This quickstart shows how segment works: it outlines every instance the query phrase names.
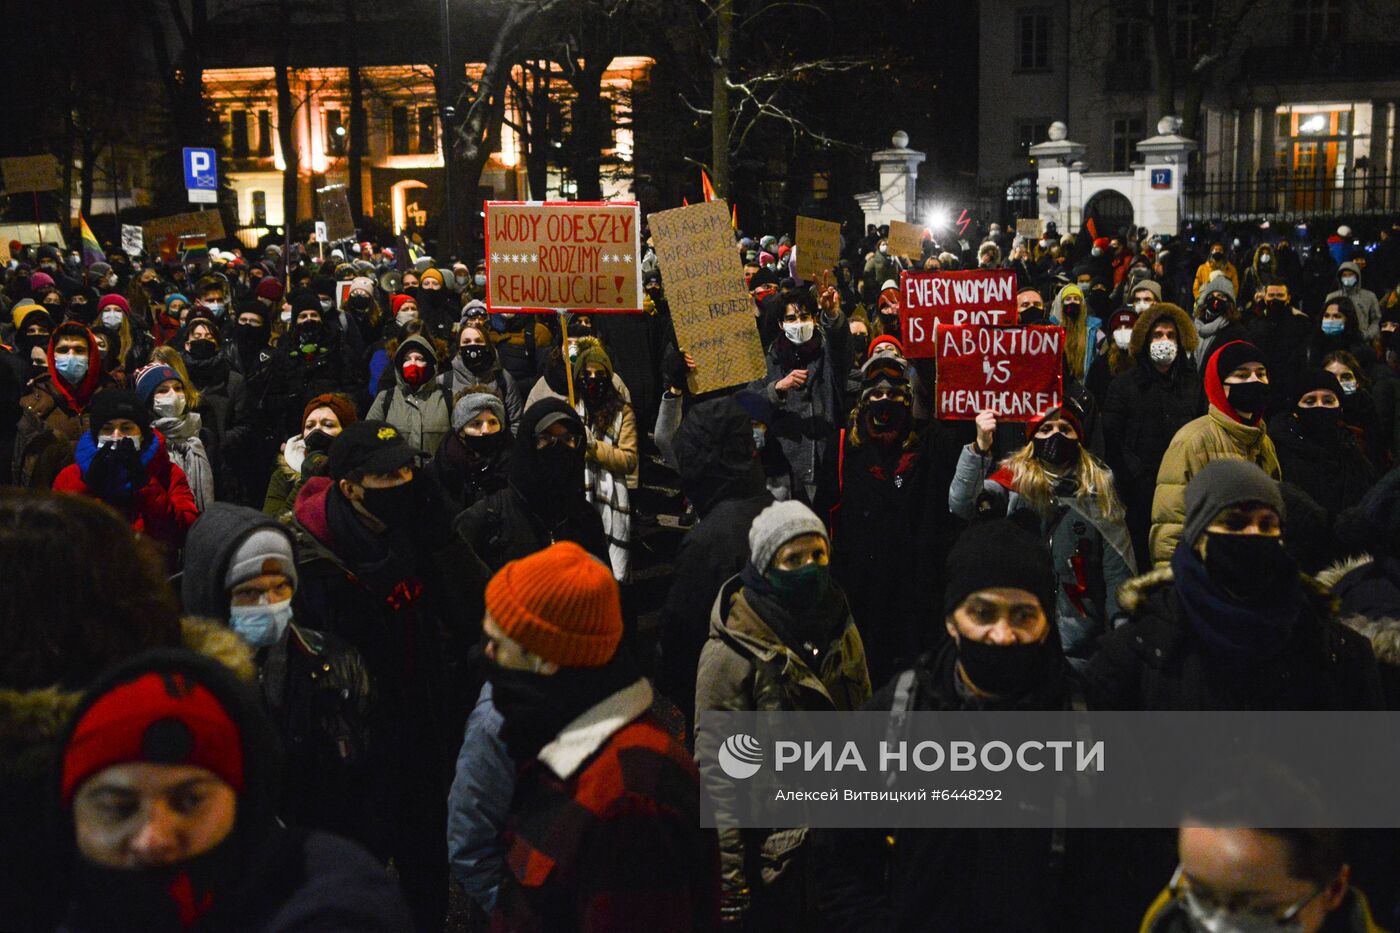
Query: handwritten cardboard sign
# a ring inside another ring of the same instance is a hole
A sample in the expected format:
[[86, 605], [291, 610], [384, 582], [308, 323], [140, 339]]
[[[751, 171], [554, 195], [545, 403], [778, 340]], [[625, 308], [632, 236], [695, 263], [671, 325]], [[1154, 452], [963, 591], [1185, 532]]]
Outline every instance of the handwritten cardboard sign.
[[139, 226], [135, 225], [121, 224], [121, 242], [123, 251], [132, 258], [139, 256], [144, 249], [143, 229]]
[[901, 272], [901, 322], [909, 358], [928, 358], [934, 356], [934, 324], [976, 324], [996, 326], [1013, 326], [1018, 318], [1015, 306], [1016, 277], [1012, 270], [971, 270], [946, 272]]
[[59, 190], [62, 186], [60, 178], [58, 162], [53, 155], [44, 154], [35, 156], [6, 158], [0, 159], [0, 174], [3, 178], [5, 194], [10, 194]]
[[142, 224], [144, 243], [157, 243], [167, 236], [180, 237], [202, 234], [212, 241], [226, 237], [220, 210], [203, 210], [153, 219]]
[[892, 221], [889, 226], [889, 235], [887, 239], [891, 254], [909, 258], [917, 262], [921, 260], [923, 255], [922, 239], [923, 235], [923, 229], [917, 225], [901, 221]]
[[728, 205], [722, 199], [650, 214], [648, 220], [655, 242], [667, 299], [680, 348], [695, 358], [698, 370], [690, 378], [690, 391], [701, 393], [749, 382], [766, 374], [766, 363], [755, 321], [755, 304], [744, 285], [742, 264], [737, 253]]
[[1028, 239], [1038, 239], [1043, 235], [1045, 223], [1043, 219], [1037, 218], [1021, 218], [1016, 221], [1016, 233], [1019, 235]]
[[945, 420], [971, 420], [982, 410], [993, 410], [1002, 421], [1027, 421], [1062, 402], [1063, 395], [1062, 376], [1063, 328], [1054, 326], [1000, 327], [953, 324], [937, 328], [935, 417]]
[[334, 185], [318, 189], [318, 198], [320, 211], [326, 226], [326, 236], [323, 242], [332, 243], [354, 238], [356, 234], [356, 230], [350, 208], [346, 186], [342, 185]]
[[487, 303], [491, 310], [538, 312], [564, 310], [615, 312], [639, 312], [642, 308], [640, 261], [640, 213], [636, 203], [533, 202], [487, 202], [485, 210]]
[[797, 275], [808, 281], [818, 281], [824, 272], [835, 268], [840, 259], [840, 224], [799, 215], [796, 220]]

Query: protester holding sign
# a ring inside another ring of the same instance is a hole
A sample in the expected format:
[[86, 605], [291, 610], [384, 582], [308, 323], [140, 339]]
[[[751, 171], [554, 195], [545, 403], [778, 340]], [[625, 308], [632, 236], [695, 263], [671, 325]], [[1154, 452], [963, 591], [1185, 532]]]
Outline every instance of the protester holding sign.
[[1071, 404], [1050, 409], [1026, 424], [1026, 446], [993, 472], [990, 454], [998, 417], [988, 410], [976, 416], [977, 439], [963, 449], [949, 493], [949, 510], [968, 521], [981, 517], [1018, 516], [1033, 523], [1044, 541], [1049, 540], [1057, 579], [1056, 614], [1060, 636], [1067, 657], [1083, 662], [1096, 650], [1096, 640], [1118, 611], [1117, 589], [1136, 573], [1136, 561], [1111, 471], [1084, 448], [1081, 415]]

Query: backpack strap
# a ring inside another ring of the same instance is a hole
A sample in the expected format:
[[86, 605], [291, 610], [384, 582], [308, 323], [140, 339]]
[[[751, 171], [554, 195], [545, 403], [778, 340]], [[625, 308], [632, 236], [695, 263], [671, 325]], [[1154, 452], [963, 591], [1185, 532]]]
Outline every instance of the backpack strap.
[[[913, 667], [901, 672], [896, 678], [886, 734], [887, 747], [894, 745], [905, 735], [908, 713], [913, 709], [917, 693], [917, 674]], [[886, 780], [886, 787], [892, 789], [897, 782], [900, 773], [896, 770], [891, 770]]]

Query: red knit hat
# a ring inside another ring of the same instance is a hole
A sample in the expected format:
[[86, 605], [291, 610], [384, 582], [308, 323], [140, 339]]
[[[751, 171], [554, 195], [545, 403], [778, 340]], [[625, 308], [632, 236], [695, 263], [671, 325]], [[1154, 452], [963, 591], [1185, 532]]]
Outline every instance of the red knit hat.
[[503, 634], [533, 654], [566, 668], [601, 667], [610, 661], [616, 652], [623, 630], [618, 587], [609, 569], [577, 544], [565, 540], [526, 557], [506, 564], [488, 583], [485, 594], [486, 609]]
[[1074, 428], [1081, 442], [1086, 440], [1082, 422], [1083, 415], [1078, 405], [1071, 401], [1066, 401], [1063, 405], [1051, 408], [1027, 422], [1026, 427], [1026, 437], [1029, 442], [1044, 422], [1058, 418], [1068, 421]]
[[124, 314], [129, 315], [130, 311], [129, 303], [121, 294], [111, 293], [102, 296], [97, 303], [97, 308], [99, 312], [104, 308], [110, 305], [117, 306]]
[[901, 358], [906, 358], [906, 354], [902, 342], [896, 337], [888, 334], [879, 336], [872, 341], [869, 346], [867, 356], [867, 360], [876, 354], [880, 347], [887, 345], [892, 345]]
[[76, 724], [63, 755], [61, 794], [65, 804], [70, 804], [75, 792], [89, 777], [113, 765], [138, 761], [199, 766], [215, 773], [241, 794], [244, 786], [244, 763], [240, 730], [214, 692], [176, 672], [150, 672], [115, 688], [95, 701]]
[[255, 297], [272, 302], [277, 302], [283, 297], [284, 289], [281, 280], [274, 276], [264, 276], [259, 282], [255, 290]]
[[414, 302], [416, 307], [416, 302], [413, 296], [405, 294], [396, 294], [390, 296], [391, 312], [396, 316], [404, 304], [408, 302]]

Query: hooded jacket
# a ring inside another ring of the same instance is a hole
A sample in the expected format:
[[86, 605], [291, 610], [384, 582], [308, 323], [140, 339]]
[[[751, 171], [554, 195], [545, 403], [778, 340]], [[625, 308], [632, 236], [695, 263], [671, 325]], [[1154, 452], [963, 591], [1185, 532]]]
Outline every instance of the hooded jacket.
[[1190, 480], [1211, 460], [1226, 458], [1238, 458], [1252, 461], [1277, 481], [1283, 478], [1275, 449], [1262, 420], [1253, 425], [1243, 423], [1227, 399], [1222, 378], [1215, 368], [1221, 350], [1217, 350], [1208, 363], [1204, 377], [1204, 392], [1209, 405], [1207, 413], [1186, 424], [1173, 437], [1162, 460], [1152, 503], [1152, 525], [1149, 540], [1152, 562], [1159, 567], [1169, 562], [1179, 540], [1185, 518], [1185, 489]]
[[459, 352], [454, 354], [450, 365], [436, 377], [436, 381], [447, 391], [450, 400], [455, 398], [458, 393], [474, 385], [483, 384], [495, 387], [502, 399], [506, 414], [507, 426], [512, 436], [518, 434], [520, 420], [524, 409], [523, 395], [514, 377], [502, 367], [499, 353], [488, 335], [486, 347], [493, 359], [487, 370], [477, 373], [468, 369]]
[[[1356, 312], [1357, 324], [1363, 338], [1368, 341], [1376, 339], [1380, 332], [1380, 305], [1376, 293], [1363, 287], [1360, 266], [1352, 261], [1346, 261], [1339, 266], [1336, 279], [1338, 288], [1325, 296], [1324, 304], [1340, 297], [1345, 297], [1350, 299]], [[1345, 274], [1355, 275], [1358, 283], [1349, 289], [1341, 284], [1341, 278]]]
[[1205, 364], [1218, 348], [1230, 342], [1249, 339], [1246, 327], [1237, 318], [1233, 319], [1223, 316], [1209, 322], [1201, 321], [1201, 313], [1209, 296], [1216, 291], [1228, 296], [1232, 304], [1236, 302], [1236, 296], [1228, 282], [1213, 278], [1204, 285], [1193, 306], [1195, 317], [1193, 321], [1200, 341], [1194, 353], [1197, 369], [1202, 370]]
[[[80, 323], [70, 321], [59, 324], [51, 334], [47, 351], [47, 371], [34, 379], [20, 401], [21, 415], [15, 438], [13, 472], [14, 482], [18, 485], [39, 489], [51, 487], [62, 470], [72, 462], [77, 441], [87, 427], [84, 414], [96, 390], [115, 384], [103, 370], [101, 355], [92, 332]], [[61, 337], [79, 337], [87, 343], [88, 370], [77, 386], [71, 386], [58, 373], [54, 363], [54, 345]]]
[[678, 463], [682, 491], [698, 512], [700, 520], [681, 540], [674, 562], [675, 574], [661, 611], [660, 632], [661, 661], [658, 686], [693, 723], [696, 670], [708, 634], [713, 594], [749, 561], [748, 533], [754, 518], [774, 500], [766, 487], [754, 448], [749, 415], [729, 396], [701, 402], [687, 413], [675, 438], [674, 451]]
[[[287, 821], [352, 837], [372, 848], [382, 848], [382, 830], [373, 808], [381, 803], [373, 778], [383, 776], [373, 757], [383, 752], [376, 747], [375, 703], [369, 671], [358, 651], [337, 637], [292, 623], [277, 644], [257, 652], [258, 679], [264, 702], [281, 735], [288, 758], [282, 779]], [[291, 541], [292, 535], [277, 519], [245, 507], [220, 502], [212, 503], [189, 533], [181, 579], [181, 596], [185, 611], [228, 626], [231, 599], [223, 584], [231, 559], [248, 535], [261, 528], [277, 529]]]
[[385, 420], [403, 433], [408, 445], [423, 453], [418, 462], [421, 466], [440, 445], [444, 436], [451, 431], [451, 400], [446, 389], [430, 377], [417, 390], [409, 385], [402, 373], [402, 364], [408, 352], [417, 351], [423, 355], [429, 367], [436, 367], [436, 354], [431, 342], [421, 335], [414, 335], [402, 340], [394, 355], [394, 386], [379, 393], [366, 416], [370, 420]]
[[1072, 374], [1076, 365], [1083, 364], [1077, 378], [1082, 382], [1087, 376], [1097, 353], [1102, 321], [1090, 311], [1085, 291], [1075, 285], [1069, 285], [1060, 290], [1053, 301], [1048, 316], [1048, 322], [1069, 329], [1080, 325], [1073, 321], [1066, 322], [1066, 317], [1063, 310], [1065, 299], [1070, 296], [1078, 296], [1081, 308], [1080, 315], [1085, 339], [1082, 359], [1074, 361], [1065, 360], [1073, 365], [1069, 368]]

